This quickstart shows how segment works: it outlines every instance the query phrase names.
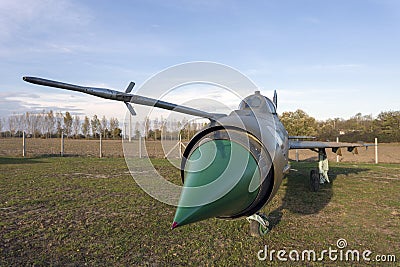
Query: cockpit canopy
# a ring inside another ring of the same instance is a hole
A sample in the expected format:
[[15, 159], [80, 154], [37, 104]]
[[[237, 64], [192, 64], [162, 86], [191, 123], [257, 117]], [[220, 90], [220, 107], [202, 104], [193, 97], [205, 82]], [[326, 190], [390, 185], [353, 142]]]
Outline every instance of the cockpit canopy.
[[242, 101], [241, 102], [239, 106], [239, 110], [251, 110], [255, 112], [264, 113], [269, 113], [276, 114], [276, 108], [272, 101], [268, 98], [260, 94], [260, 91], [256, 91], [255, 94], [251, 95], [247, 97]]

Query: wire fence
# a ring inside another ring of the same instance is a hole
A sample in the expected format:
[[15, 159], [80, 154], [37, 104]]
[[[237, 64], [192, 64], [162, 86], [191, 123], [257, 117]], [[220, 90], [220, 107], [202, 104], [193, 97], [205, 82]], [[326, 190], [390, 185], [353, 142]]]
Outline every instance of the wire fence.
[[[100, 149], [102, 157], [124, 157], [124, 151], [121, 139], [115, 140], [105, 139], [101, 140], [101, 149], [99, 139], [83, 139], [55, 138], [42, 139], [40, 138], [25, 138], [25, 157], [53, 156], [75, 156], [100, 157]], [[146, 140], [141, 140], [133, 139], [130, 141], [124, 140], [126, 146], [125, 151], [129, 157], [140, 157], [163, 158], [169, 151], [171, 157], [179, 157], [179, 150], [176, 146], [178, 140], [166, 140], [160, 141]], [[0, 156], [5, 157], [23, 157], [24, 153], [24, 145], [23, 138], [0, 138]]]
[[[129, 157], [137, 157], [144, 156], [154, 158], [164, 158], [167, 153], [169, 157], [178, 158], [184, 148], [179, 149], [180, 144], [178, 144], [179, 140], [166, 140], [160, 141], [131, 139], [131, 141], [125, 140], [125, 151]], [[62, 142], [61, 138], [49, 138], [45, 139], [39, 138], [25, 138], [25, 157], [52, 156], [61, 156], [62, 152]], [[64, 156], [75, 156], [100, 157], [100, 139], [76, 139], [64, 138]], [[22, 157], [24, 149], [23, 142], [23, 138], [0, 138], [0, 157]], [[346, 151], [346, 149], [342, 149], [342, 156], [338, 157], [340, 162], [375, 163], [375, 147], [359, 148], [357, 155]], [[378, 144], [379, 163], [400, 163], [400, 143], [382, 143]], [[101, 142], [101, 155], [104, 157], [124, 157], [124, 152], [121, 138], [117, 140], [104, 139]], [[317, 160], [317, 153], [309, 150], [298, 150], [298, 159], [301, 161], [313, 161]], [[328, 148], [327, 152], [328, 158], [331, 162], [335, 162], [338, 156]], [[295, 162], [296, 156], [296, 150], [289, 150], [289, 159]]]

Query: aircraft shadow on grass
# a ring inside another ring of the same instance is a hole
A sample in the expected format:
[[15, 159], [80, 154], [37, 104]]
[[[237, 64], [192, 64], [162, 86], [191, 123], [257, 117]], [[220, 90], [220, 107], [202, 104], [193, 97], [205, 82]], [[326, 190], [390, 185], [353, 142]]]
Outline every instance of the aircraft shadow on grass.
[[[0, 164], [32, 164], [43, 163], [47, 163], [49, 162], [45, 159], [52, 158], [58, 158], [62, 156], [59, 154], [40, 154], [42, 155], [38, 155], [26, 157], [8, 157], [0, 156]], [[77, 154], [65, 154], [61, 157], [78, 157], [81, 155]]]
[[[3, 164], [32, 164], [43, 163], [47, 163], [49, 162], [45, 159], [52, 158], [58, 158], [62, 156], [59, 155], [61, 154], [42, 154], [44, 155], [39, 155], [31, 157], [6, 157], [0, 156], [0, 165]], [[61, 157], [79, 157], [82, 155], [76, 154], [65, 154]]]
[[43, 157], [25, 158], [10, 157], [0, 157], [0, 165], [3, 164], [32, 164], [43, 163], [47, 163], [41, 159], [45, 158]]
[[319, 191], [315, 192], [311, 191], [309, 174], [303, 170], [296, 172], [291, 172], [286, 178], [286, 191], [282, 201], [282, 205], [268, 214], [268, 220], [270, 224], [270, 229], [276, 227], [282, 219], [284, 209], [289, 210], [290, 212], [302, 215], [308, 215], [317, 213], [327, 206], [332, 199], [334, 187], [334, 182], [338, 175], [343, 175], [356, 174], [369, 170], [364, 168], [354, 168], [342, 167], [330, 167], [329, 174], [330, 183], [321, 184]]

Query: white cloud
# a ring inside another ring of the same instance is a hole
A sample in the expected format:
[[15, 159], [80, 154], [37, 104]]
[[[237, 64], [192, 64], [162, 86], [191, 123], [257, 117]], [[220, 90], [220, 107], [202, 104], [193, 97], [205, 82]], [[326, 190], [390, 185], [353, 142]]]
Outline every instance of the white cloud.
[[2, 26], [6, 26], [9, 28], [14, 29], [23, 25], [31, 27], [35, 25], [27, 25], [26, 22], [31, 22], [34, 24], [38, 24], [44, 22], [53, 22], [57, 24], [81, 25], [85, 24], [92, 19], [89, 10], [78, 4], [67, 0], [31, 0], [27, 1], [23, 0], [14, 0], [12, 1], [0, 1], [0, 10], [1, 18], [4, 23]]
[[6, 93], [2, 93], [0, 104], [2, 107], [0, 110], [0, 117], [4, 117], [12, 114], [13, 113], [34, 112], [39, 112], [45, 110], [63, 111], [62, 112], [68, 111], [73, 114], [93, 116], [94, 115], [110, 117], [122, 117], [125, 107], [121, 102], [110, 101], [77, 93], [72, 93], [68, 92], [66, 93], [37, 93], [33, 95], [24, 95], [22, 92], [19, 96], [12, 94], [7, 96]]
[[[0, 1], [0, 56], [7, 56], [22, 52], [42, 51], [46, 52], [54, 50], [58, 52], [66, 52], [68, 53], [82, 47], [73, 45], [66, 41], [63, 37], [72, 34], [77, 35], [77, 29], [80, 29], [89, 23], [92, 19], [91, 12], [82, 6], [67, 0], [32, 0], [28, 1], [20, 0], [14, 0], [12, 1]], [[57, 36], [51, 43], [47, 40], [52, 36]]]

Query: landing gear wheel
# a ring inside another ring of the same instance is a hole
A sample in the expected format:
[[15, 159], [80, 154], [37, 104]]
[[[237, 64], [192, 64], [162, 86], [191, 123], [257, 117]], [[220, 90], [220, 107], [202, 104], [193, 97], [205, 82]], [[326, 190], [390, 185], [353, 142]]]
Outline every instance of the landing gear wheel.
[[268, 229], [269, 224], [265, 215], [261, 215], [260, 213], [260, 215], [265, 223], [265, 226], [259, 222], [255, 220], [250, 220], [250, 235], [254, 237], [258, 237], [266, 235], [269, 231], [269, 227]]
[[311, 170], [310, 175], [310, 180], [311, 190], [314, 192], [318, 191], [320, 186], [320, 181], [319, 172], [316, 170]]

